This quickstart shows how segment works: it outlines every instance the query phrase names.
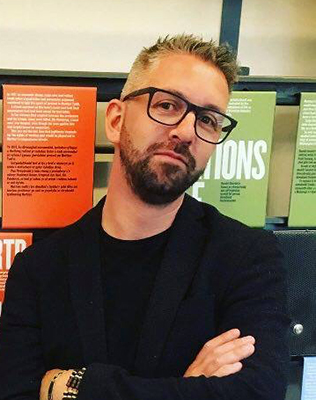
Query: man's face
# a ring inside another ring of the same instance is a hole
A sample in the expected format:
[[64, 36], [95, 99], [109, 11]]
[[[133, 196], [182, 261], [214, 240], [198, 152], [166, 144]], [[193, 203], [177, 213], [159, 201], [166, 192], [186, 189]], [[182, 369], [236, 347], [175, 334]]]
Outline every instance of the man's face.
[[[148, 93], [126, 101], [126, 112], [121, 134], [119, 146], [121, 162], [127, 179], [132, 189], [140, 199], [149, 204], [167, 204], [175, 200], [185, 192], [202, 174], [211, 155], [215, 149], [215, 145], [203, 141], [195, 135], [195, 116], [191, 111], [180, 124], [173, 126], [166, 126], [152, 120], [147, 116]], [[146, 74], [142, 88], [151, 86], [180, 94], [184, 98], [197, 105], [204, 107], [214, 106], [225, 112], [229, 98], [228, 86], [224, 76], [217, 68], [191, 55], [170, 55], [160, 60], [153, 70]]]

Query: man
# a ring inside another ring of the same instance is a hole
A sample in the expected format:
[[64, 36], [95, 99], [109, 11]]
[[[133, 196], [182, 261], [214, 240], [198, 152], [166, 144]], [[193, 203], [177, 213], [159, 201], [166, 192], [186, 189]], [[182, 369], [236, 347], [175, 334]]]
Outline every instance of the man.
[[225, 113], [237, 69], [234, 57], [226, 47], [203, 41], [189, 34], [159, 40], [154, 46], [143, 50], [134, 63], [120, 100], [112, 100], [107, 107], [106, 132], [115, 149], [107, 197], [79, 221], [29, 248], [17, 257], [10, 271], [0, 327], [0, 399], [37, 399], [40, 391], [40, 399], [121, 400], [172, 400], [205, 399], [279, 400], [284, 399], [287, 353], [285, 337], [288, 321], [284, 311], [284, 273], [273, 235], [258, 229], [251, 229], [221, 214], [213, 207], [196, 201], [183, 193], [201, 176], [211, 154], [237, 123]]

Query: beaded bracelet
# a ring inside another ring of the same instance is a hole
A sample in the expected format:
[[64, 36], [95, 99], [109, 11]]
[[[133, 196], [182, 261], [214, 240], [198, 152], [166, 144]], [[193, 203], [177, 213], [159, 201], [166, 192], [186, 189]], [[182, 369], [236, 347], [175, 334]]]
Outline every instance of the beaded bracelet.
[[63, 400], [76, 399], [78, 394], [78, 389], [81, 382], [83, 376], [86, 370], [86, 368], [82, 368], [82, 369], [73, 370], [73, 371], [66, 384], [67, 388], [67, 389], [63, 394]]

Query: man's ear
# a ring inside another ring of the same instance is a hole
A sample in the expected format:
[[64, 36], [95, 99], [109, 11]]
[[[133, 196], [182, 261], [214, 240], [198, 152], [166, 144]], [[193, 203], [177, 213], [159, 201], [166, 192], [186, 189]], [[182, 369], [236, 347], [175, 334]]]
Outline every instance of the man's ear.
[[124, 119], [125, 109], [125, 103], [117, 99], [112, 99], [109, 103], [106, 110], [105, 121], [105, 129], [108, 140], [114, 144], [120, 143], [120, 135]]

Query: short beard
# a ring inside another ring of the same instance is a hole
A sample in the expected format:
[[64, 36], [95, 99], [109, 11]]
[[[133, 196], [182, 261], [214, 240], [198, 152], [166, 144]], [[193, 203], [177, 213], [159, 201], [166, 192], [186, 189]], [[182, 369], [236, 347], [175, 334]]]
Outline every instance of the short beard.
[[[129, 134], [124, 126], [121, 133], [120, 160], [124, 170], [126, 179], [132, 190], [143, 202], [152, 205], [166, 205], [174, 201], [182, 195], [192, 184], [196, 182], [205, 170], [195, 170], [196, 163], [186, 144], [182, 143], [173, 144], [155, 143], [149, 147], [143, 154], [133, 146]], [[165, 162], [157, 163], [155, 168], [150, 165], [154, 154], [159, 150], [171, 150], [183, 156], [186, 160], [186, 172], [183, 167]]]

